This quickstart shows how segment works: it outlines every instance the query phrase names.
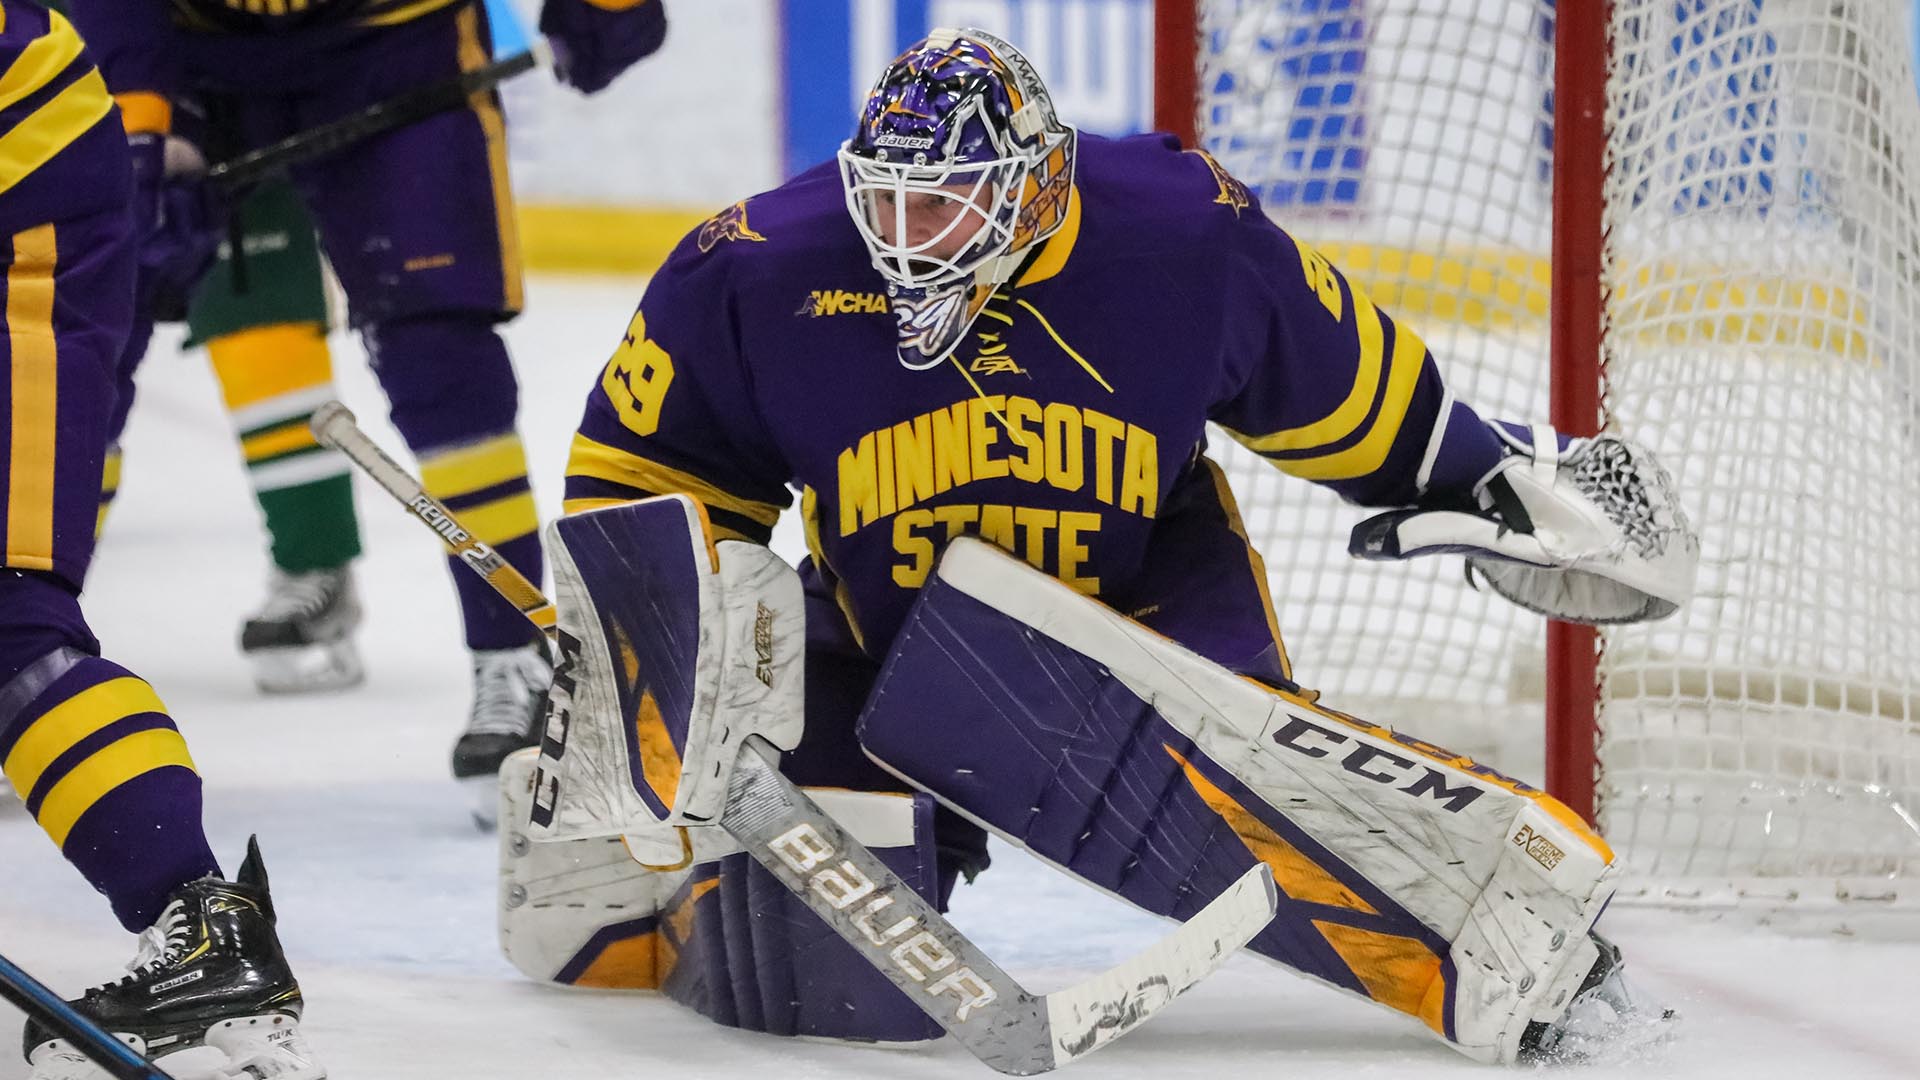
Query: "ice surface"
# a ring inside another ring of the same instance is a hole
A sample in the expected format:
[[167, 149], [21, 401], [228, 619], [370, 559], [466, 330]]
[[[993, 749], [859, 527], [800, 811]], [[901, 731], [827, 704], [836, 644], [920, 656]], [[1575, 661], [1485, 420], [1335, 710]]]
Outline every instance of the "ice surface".
[[[176, 716], [207, 782], [209, 834], [231, 870], [250, 830], [262, 836], [287, 946], [309, 997], [308, 1032], [336, 1080], [687, 1077], [978, 1077], [992, 1075], [949, 1041], [905, 1052], [798, 1043], [720, 1028], [662, 999], [532, 985], [512, 971], [494, 944], [494, 842], [471, 831], [463, 795], [448, 778], [446, 756], [466, 712], [467, 672], [438, 546], [379, 491], [361, 484], [367, 685], [333, 697], [264, 699], [255, 693], [234, 648], [240, 618], [257, 599], [267, 566], [253, 507], [204, 356], [178, 353], [169, 339], [148, 360], [128, 437], [124, 483], [85, 600], [108, 655], [150, 679]], [[1920, 1077], [1920, 943], [1802, 937], [1646, 911], [1615, 911], [1606, 918], [1638, 981], [1686, 1014], [1681, 1037], [1639, 1060], [1571, 1071], [1577, 1077], [1869, 1078]], [[1239, 958], [1127, 1040], [1074, 1067], [1071, 1075], [1136, 1080], [1240, 1076], [1424, 1078], [1488, 1073], [1421, 1034], [1415, 1025], [1250, 958]], [[957, 896], [955, 920], [1030, 987], [1051, 990], [1109, 965], [1163, 933], [1164, 926], [1002, 847], [993, 870]], [[566, 444], [593, 376], [624, 330], [639, 283], [541, 278], [530, 283], [529, 312], [508, 330], [523, 385], [522, 424], [543, 514], [557, 512]], [[16, 804], [0, 816], [0, 951], [68, 994], [118, 974], [134, 944]], [[399, 450], [356, 342], [336, 337], [340, 389], [372, 434]], [[26, 1070], [9, 1047], [0, 1045], [0, 1080], [18, 1080]], [[781, 551], [799, 551], [797, 526], [780, 533]], [[0, 1030], [20, 1016], [0, 1003]]]

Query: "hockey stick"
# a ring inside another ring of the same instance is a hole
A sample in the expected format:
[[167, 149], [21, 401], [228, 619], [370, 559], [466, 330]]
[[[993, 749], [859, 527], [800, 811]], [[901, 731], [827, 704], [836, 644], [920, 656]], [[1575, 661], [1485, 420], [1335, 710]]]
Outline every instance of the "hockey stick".
[[551, 67], [553, 60], [550, 46], [543, 40], [536, 40], [528, 49], [451, 78], [409, 90], [341, 118], [302, 131], [209, 168], [205, 179], [215, 190], [229, 194], [281, 173], [290, 167], [332, 153], [351, 144], [462, 105], [472, 94], [485, 92], [518, 75], [534, 69]]
[[172, 1080], [171, 1075], [145, 1059], [142, 1055], [117, 1039], [71, 1006], [58, 995], [4, 957], [0, 955], [0, 995], [77, 1048], [116, 1080]]
[[[1100, 975], [1054, 993], [1034, 994], [1022, 987], [776, 769], [779, 750], [756, 735], [745, 742], [734, 764], [719, 826], [973, 1055], [1003, 1074], [1030, 1075], [1062, 1066], [1127, 1033], [1217, 967], [1271, 921], [1278, 900], [1270, 869], [1260, 863], [1177, 929], [1144, 952]], [[335, 401], [316, 410], [311, 423], [318, 441], [343, 452], [445, 540], [466, 536], [470, 546], [456, 551], [550, 635], [555, 634], [554, 611], [534, 585], [459, 528], [452, 515], [359, 429], [351, 412]], [[469, 555], [479, 548], [499, 563], [491, 570]]]

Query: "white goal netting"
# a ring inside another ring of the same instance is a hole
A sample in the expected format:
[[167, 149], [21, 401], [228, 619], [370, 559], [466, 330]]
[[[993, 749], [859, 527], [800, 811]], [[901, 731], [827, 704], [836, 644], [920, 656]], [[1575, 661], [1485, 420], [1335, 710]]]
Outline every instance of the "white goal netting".
[[[1605, 634], [1601, 659], [1599, 816], [1645, 893], [1676, 901], [1894, 902], [1920, 870], [1920, 417], [1913, 394], [1920, 355], [1920, 206], [1913, 197], [1920, 132], [1905, 5], [1897, 0], [1613, 0], [1607, 88], [1605, 326], [1597, 371], [1609, 425], [1653, 447], [1674, 474], [1704, 547], [1697, 599], [1672, 620]], [[1459, 395], [1489, 417], [1546, 418], [1552, 203], [1553, 4], [1539, 0], [1210, 0], [1201, 4], [1201, 142], [1260, 194], [1270, 213], [1320, 248], [1390, 312], [1421, 329]], [[1467, 587], [1457, 559], [1394, 566], [1347, 560], [1344, 537], [1362, 513], [1231, 448], [1225, 449], [1249, 525], [1264, 545], [1299, 678], [1336, 704], [1535, 777], [1539, 774], [1543, 622]]]

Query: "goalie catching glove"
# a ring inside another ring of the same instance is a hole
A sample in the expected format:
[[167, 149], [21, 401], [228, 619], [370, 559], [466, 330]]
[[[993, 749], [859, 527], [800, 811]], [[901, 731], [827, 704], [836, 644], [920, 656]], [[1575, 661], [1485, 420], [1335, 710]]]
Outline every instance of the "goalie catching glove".
[[1508, 601], [1551, 618], [1600, 625], [1666, 618], [1691, 596], [1700, 545], [1682, 510], [1668, 473], [1644, 447], [1612, 435], [1562, 441], [1550, 427], [1523, 428], [1499, 423], [1490, 425], [1511, 453], [1473, 488], [1469, 499], [1433, 499], [1429, 504], [1370, 517], [1353, 528], [1348, 551], [1357, 558], [1387, 561], [1450, 552], [1465, 554], [1469, 567]]

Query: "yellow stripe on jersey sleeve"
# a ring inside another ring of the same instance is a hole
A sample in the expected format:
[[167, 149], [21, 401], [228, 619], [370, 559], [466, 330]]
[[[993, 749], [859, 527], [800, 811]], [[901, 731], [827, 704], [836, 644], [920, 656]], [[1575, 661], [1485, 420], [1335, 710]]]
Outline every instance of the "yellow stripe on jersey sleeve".
[[50, 12], [50, 26], [48, 32], [29, 43], [0, 77], [0, 109], [7, 108], [46, 85], [68, 68], [81, 53], [82, 42], [70, 23], [58, 14]]
[[[1426, 346], [1420, 337], [1405, 325], [1396, 325], [1391, 359], [1387, 365], [1387, 383], [1372, 426], [1356, 444], [1338, 452], [1298, 458], [1270, 458], [1271, 463], [1289, 475], [1316, 481], [1346, 480], [1366, 476], [1381, 467], [1398, 436], [1425, 366]], [[1341, 436], [1321, 439], [1320, 433], [1336, 429], [1330, 418], [1312, 425], [1266, 436], [1250, 436], [1228, 430], [1228, 434], [1251, 449], [1271, 453], [1287, 449], [1307, 449], [1336, 442]], [[1356, 319], [1361, 328], [1364, 368], [1368, 325], [1381, 332], [1378, 313], [1360, 290], [1354, 290]], [[1370, 405], [1379, 374], [1376, 362], [1365, 402]], [[1368, 377], [1364, 369], [1354, 391], [1356, 395]], [[1350, 433], [1355, 425], [1350, 425], [1340, 435]], [[1313, 432], [1311, 439], [1299, 433]], [[1342, 410], [1353, 402], [1351, 395]]]
[[1423, 341], [1408, 327], [1401, 325], [1395, 327], [1395, 341], [1388, 382], [1374, 425], [1359, 442], [1345, 450], [1324, 456], [1289, 460], [1273, 460], [1284, 472], [1304, 479], [1326, 481], [1353, 479], [1369, 475], [1384, 463], [1400, 431], [1423, 370], [1427, 350]]
[[0, 137], [0, 193], [9, 190], [64, 149], [111, 112], [112, 100], [98, 71], [90, 71]]
[[372, 11], [356, 20], [358, 25], [373, 27], [395, 25], [407, 22], [448, 6], [457, 0], [419, 0], [409, 4], [401, 0], [394, 0], [390, 3], [369, 5]]
[[1279, 452], [1310, 449], [1339, 442], [1358, 428], [1371, 410], [1380, 382], [1384, 357], [1384, 334], [1377, 309], [1361, 289], [1354, 285], [1351, 289], [1359, 347], [1359, 359], [1351, 389], [1347, 397], [1327, 416], [1310, 424], [1262, 436], [1234, 436], [1256, 452]]
[[563, 500], [563, 513], [568, 515], [587, 512], [630, 503], [638, 500], [630, 498], [595, 497], [578, 497]]
[[745, 499], [731, 494], [696, 476], [595, 441], [582, 434], [575, 434], [567, 467], [567, 475], [602, 480], [654, 494], [686, 494], [709, 506], [744, 517], [771, 528], [777, 521], [782, 509], [776, 504]]

